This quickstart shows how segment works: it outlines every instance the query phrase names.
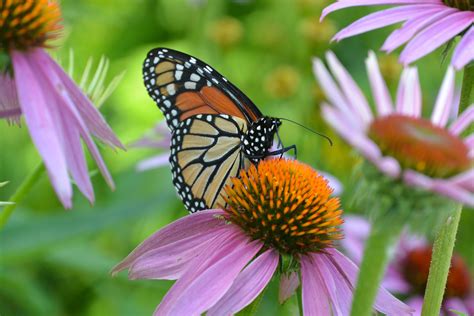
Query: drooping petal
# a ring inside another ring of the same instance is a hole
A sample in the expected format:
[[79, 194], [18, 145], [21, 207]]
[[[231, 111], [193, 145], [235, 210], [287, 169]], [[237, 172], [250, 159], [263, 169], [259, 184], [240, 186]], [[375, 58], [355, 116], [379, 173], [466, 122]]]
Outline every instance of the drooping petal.
[[331, 311], [328, 294], [323, 281], [318, 265], [313, 262], [312, 256], [303, 256], [300, 261], [301, 266], [302, 292], [302, 296], [303, 314], [306, 316], [311, 316], [330, 315]]
[[375, 53], [371, 50], [367, 59], [366, 60], [366, 66], [371, 88], [372, 92], [378, 112], [380, 116], [387, 115], [393, 112], [393, 104], [388, 89], [384, 80], [381, 74], [380, 70]]
[[256, 241], [248, 242], [248, 238], [242, 234], [242, 237], [236, 237], [235, 242], [229, 242], [228, 240], [224, 246], [223, 244], [217, 252], [215, 248], [207, 250], [207, 261], [203, 254], [196, 259], [193, 264], [195, 268], [187, 270], [183, 276], [176, 282], [163, 299], [161, 303], [155, 311], [155, 315], [198, 315], [204, 312], [214, 305], [218, 300], [222, 298], [229, 289], [242, 269], [255, 255], [263, 245], [260, 241]]
[[338, 81], [340, 87], [345, 96], [352, 108], [352, 112], [360, 117], [364, 124], [367, 125], [372, 121], [373, 116], [368, 103], [364, 95], [358, 86], [348, 72], [342, 65], [335, 55], [330, 50], [326, 55], [328, 61], [331, 69], [335, 76]]
[[403, 26], [398, 29], [394, 30], [387, 38], [384, 43], [381, 49], [386, 52], [390, 53], [407, 42], [417, 34], [418, 32], [434, 22], [439, 20], [444, 17], [457, 11], [456, 9], [447, 7], [443, 5], [437, 7], [437, 9], [431, 10], [423, 11], [422, 15], [412, 19], [408, 20]]
[[349, 215], [344, 216], [344, 222], [342, 226], [345, 236], [345, 238], [341, 240], [341, 244], [345, 251], [349, 256], [352, 259], [357, 263], [360, 263], [362, 259], [365, 241], [368, 237], [370, 233], [370, 226], [369, 222], [365, 219], [359, 216]]
[[278, 265], [279, 259], [278, 253], [275, 250], [269, 249], [254, 260], [239, 274], [230, 288], [226, 293], [207, 313], [208, 316], [217, 315], [232, 315], [240, 311], [254, 300], [263, 290], [271, 279]]
[[470, 206], [474, 206], [474, 193], [467, 190], [459, 186], [452, 185], [454, 184], [448, 180], [438, 179], [434, 179], [412, 170], [406, 170], [403, 177], [404, 181], [409, 185], [416, 186], [428, 190], [436, 192], [440, 194], [448, 197], [466, 205]]
[[55, 72], [59, 75], [72, 99], [75, 105], [77, 103], [77, 108], [88, 129], [99, 139], [113, 147], [125, 149], [125, 148], [117, 138], [100, 113], [74, 82], [55, 61], [51, 59], [48, 55], [47, 58], [50, 58], [49, 64], [53, 67]]
[[401, 4], [420, 4], [422, 3], [427, 4], [431, 3], [438, 4], [441, 2], [438, 0], [426, 0], [422, 1], [418, 0], [340, 0], [326, 7], [323, 11], [320, 20], [324, 19], [325, 16], [334, 11], [349, 7], [363, 6], [378, 5]]
[[400, 61], [406, 65], [428, 54], [448, 41], [464, 30], [473, 23], [474, 16], [474, 12], [464, 11], [459, 11], [443, 18], [440, 20], [427, 27], [411, 40], [403, 50], [400, 56]]
[[58, 130], [57, 124], [53, 117], [56, 113], [52, 113], [48, 106], [44, 93], [45, 89], [43, 82], [39, 82], [31, 66], [29, 61], [31, 57], [28, 52], [22, 52], [11, 50], [11, 55], [13, 66], [15, 70], [15, 79], [19, 101], [25, 118], [26, 124], [30, 132], [33, 141], [43, 159], [53, 186], [64, 207], [69, 208], [72, 206], [72, 188], [68, 176], [66, 160], [64, 154], [61, 140], [62, 136]]
[[414, 309], [413, 316], [421, 316], [421, 314], [423, 303], [423, 297], [419, 296], [415, 296], [408, 299], [407, 298], [407, 303], [410, 307]]
[[162, 153], [164, 154], [157, 155], [147, 159], [145, 159], [139, 162], [136, 166], [136, 170], [141, 171], [146, 171], [152, 169], [153, 169], [164, 166], [169, 164], [169, 153]]
[[280, 282], [279, 287], [279, 300], [280, 304], [282, 304], [292, 296], [296, 291], [300, 284], [299, 277], [297, 272], [291, 272], [289, 273], [285, 273], [281, 274]]
[[127, 268], [138, 258], [148, 251], [158, 248], [189, 237], [197, 236], [208, 233], [213, 230], [226, 224], [224, 223], [226, 222], [217, 218], [223, 215], [224, 211], [219, 209], [202, 211], [186, 216], [172, 223], [161, 229], [148, 238], [143, 242], [134, 250], [121, 262], [115, 266], [112, 270], [113, 275]]
[[468, 32], [464, 35], [454, 51], [452, 59], [452, 65], [458, 70], [463, 69], [466, 65], [474, 60], [474, 26], [471, 26]]
[[460, 135], [468, 126], [474, 122], [474, 104], [472, 104], [466, 109], [461, 114], [451, 125], [449, 129], [450, 131], [456, 135]]
[[356, 115], [352, 115], [352, 111], [350, 106], [347, 100], [344, 96], [328, 71], [321, 60], [316, 58], [317, 59], [313, 59], [313, 71], [316, 77], [326, 94], [328, 98], [334, 106], [341, 110], [341, 113], [345, 113], [346, 121], [352, 126], [361, 130], [363, 129], [363, 122]]
[[440, 6], [431, 4], [425, 5], [419, 4], [421, 5], [399, 6], [387, 9], [370, 14], [354, 22], [337, 33], [332, 39], [339, 41], [345, 38], [360, 34], [390, 25], [407, 20], [416, 18], [424, 14], [427, 10], [431, 10], [435, 9], [439, 10]]
[[[389, 316], [396, 316], [411, 315], [412, 309], [397, 299], [384, 289], [385, 288], [380, 287], [374, 304], [374, 308], [379, 311]], [[331, 256], [331, 261], [339, 266], [339, 271], [343, 271], [345, 275], [345, 279], [349, 281], [354, 288], [357, 278], [359, 271], [357, 267], [353, 262], [338, 251], [332, 248], [328, 248], [327, 251]]]
[[454, 103], [454, 94], [455, 84], [454, 69], [449, 66], [445, 76], [438, 95], [431, 118], [432, 123], [442, 127], [446, 126], [448, 120]]

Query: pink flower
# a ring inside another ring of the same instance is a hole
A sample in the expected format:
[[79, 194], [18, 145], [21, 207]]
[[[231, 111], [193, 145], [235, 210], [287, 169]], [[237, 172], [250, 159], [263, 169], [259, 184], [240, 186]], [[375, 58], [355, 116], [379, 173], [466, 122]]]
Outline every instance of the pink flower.
[[326, 121], [351, 145], [383, 173], [390, 177], [403, 180], [405, 184], [440, 194], [470, 206], [474, 206], [474, 171], [471, 166], [474, 155], [474, 139], [472, 135], [463, 138], [461, 134], [474, 119], [474, 104], [449, 123], [452, 108], [456, 107], [454, 70], [450, 67], [446, 74], [429, 120], [422, 118], [422, 98], [417, 68], [406, 68], [402, 74], [394, 105], [382, 76], [374, 53], [370, 52], [366, 63], [376, 111], [372, 111], [367, 100], [358, 86], [332, 52], [327, 52], [327, 59], [332, 75], [328, 71], [320, 59], [315, 59], [313, 64], [314, 72], [331, 104], [323, 103], [323, 115]]
[[[382, 285], [390, 291], [407, 297], [405, 301], [410, 306], [416, 310], [415, 315], [421, 315], [421, 311], [431, 258], [431, 246], [425, 239], [404, 233], [396, 246], [386, 273], [383, 280]], [[474, 293], [471, 282], [472, 278], [466, 265], [461, 257], [455, 253], [453, 256], [446, 291], [446, 296], [442, 308], [442, 316], [454, 316], [453, 310], [470, 315], [474, 314]], [[370, 232], [370, 225], [363, 217], [353, 216], [346, 216], [343, 226], [346, 238], [341, 242], [346, 253], [357, 263], [361, 261], [365, 242]]]
[[165, 151], [163, 152], [143, 160], [138, 163], [136, 167], [138, 171], [143, 171], [160, 167], [164, 166], [169, 164], [169, 159], [171, 140], [171, 133], [164, 120], [156, 124], [155, 127], [141, 138], [131, 144], [131, 147], [137, 148], [141, 148], [160, 149]]
[[[10, 57], [13, 79], [8, 72], [0, 74], [0, 80], [6, 84], [0, 91], [0, 118], [14, 118], [22, 113], [33, 142], [42, 158], [52, 184], [62, 204], [67, 208], [72, 207], [72, 188], [69, 176], [73, 178], [79, 189], [92, 204], [95, 199], [82, 147], [81, 138], [87, 146], [109, 186], [114, 187], [113, 181], [94, 141], [92, 135], [113, 147], [123, 147], [94, 105], [90, 101], [63, 70], [43, 49], [47, 40], [56, 37], [61, 28], [59, 24], [60, 18], [59, 5], [55, 1], [33, 0], [29, 6], [22, 5], [23, 1], [11, 1], [2, 7], [2, 16], [5, 23], [4, 28], [11, 31], [0, 33], [0, 48], [6, 50]], [[25, 16], [36, 19], [42, 23], [30, 24]]]
[[454, 52], [451, 63], [456, 69], [461, 69], [474, 59], [474, 8], [471, 0], [462, 0], [456, 1], [448, 0], [339, 0], [324, 9], [321, 18], [322, 19], [331, 12], [349, 7], [362, 6], [395, 5], [394, 7], [370, 14], [360, 19], [338, 32], [332, 39], [339, 41], [346, 38], [397, 23], [404, 22], [402, 26], [391, 33], [382, 46], [382, 50], [390, 52], [405, 44], [407, 44], [400, 56], [400, 60], [403, 64], [407, 65], [426, 55], [459, 35], [463, 37]]
[[[155, 311], [155, 315], [198, 315], [207, 311], [207, 315], [233, 315], [252, 302], [263, 290], [274, 275], [280, 262], [280, 256], [291, 256], [294, 261], [286, 279], [282, 279], [281, 301], [292, 295], [301, 282], [303, 315], [348, 315], [351, 306], [352, 294], [358, 271], [356, 265], [331, 246], [333, 242], [341, 237], [337, 227], [341, 222], [338, 199], [330, 197], [331, 191], [326, 180], [309, 167], [294, 160], [273, 159], [262, 161], [257, 167], [251, 166], [248, 171], [242, 171], [239, 179], [234, 179], [233, 186], [225, 189], [228, 208], [202, 211], [182, 218], [160, 230], [146, 240], [112, 270], [114, 274], [129, 268], [129, 278], [134, 279], [167, 279], [176, 281]], [[411, 310], [384, 290], [380, 288], [375, 308], [388, 315], [410, 315]], [[268, 194], [268, 199], [259, 199], [265, 189]]]

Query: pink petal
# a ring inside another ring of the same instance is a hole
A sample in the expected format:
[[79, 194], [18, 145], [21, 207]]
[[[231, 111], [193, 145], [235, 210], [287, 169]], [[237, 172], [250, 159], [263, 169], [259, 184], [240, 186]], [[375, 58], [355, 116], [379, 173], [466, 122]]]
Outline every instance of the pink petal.
[[174, 280], [179, 278], [188, 269], [190, 262], [200, 255], [205, 248], [209, 247], [209, 244], [215, 244], [215, 239], [219, 238], [219, 243], [232, 237], [236, 232], [232, 230], [223, 228], [221, 229], [212, 229], [200, 235], [188, 237], [154, 249], [150, 250], [139, 257], [131, 263], [129, 270], [129, 279], [165, 279]]
[[470, 191], [474, 191], [474, 169], [470, 169], [470, 170], [465, 171], [462, 173], [452, 177], [447, 180], [457, 186], [460, 186]]
[[43, 159], [53, 186], [57, 194], [63, 205], [67, 208], [72, 207], [72, 190], [67, 171], [67, 165], [62, 146], [61, 136], [53, 116], [58, 113], [52, 113], [48, 106], [44, 91], [50, 87], [44, 87], [44, 82], [38, 81], [35, 72], [30, 64], [32, 56], [30, 54], [12, 50], [11, 55], [13, 65], [15, 72], [15, 80], [17, 88], [18, 97], [20, 102], [27, 126], [30, 132], [33, 141]]
[[448, 67], [448, 69], [445, 76], [439, 93], [437, 98], [431, 118], [432, 123], [438, 125], [442, 127], [446, 126], [448, 120], [454, 103], [455, 75], [454, 71], [452, 67]]
[[372, 13], [354, 22], [337, 33], [332, 39], [339, 41], [345, 38], [349, 37], [387, 26], [390, 25], [407, 20], [416, 18], [424, 14], [424, 11], [442, 8], [442, 6], [436, 5], [426, 5], [418, 4], [420, 5], [400, 6]]
[[438, 21], [442, 18], [459, 10], [447, 7], [444, 5], [439, 5], [436, 9], [423, 11], [422, 15], [415, 18], [409, 20], [401, 27], [392, 32], [387, 38], [384, 43], [381, 49], [389, 53], [393, 51], [397, 48], [409, 41], [417, 33], [424, 28], [429, 25], [436, 21]]
[[[393, 315], [396, 316], [411, 315], [411, 309], [406, 305], [397, 299], [384, 289], [385, 288], [380, 287], [374, 306], [376, 310], [385, 314], [389, 316]], [[350, 282], [351, 286], [355, 286], [357, 278], [359, 271], [356, 265], [349, 259], [335, 249], [329, 248], [326, 250], [331, 256], [332, 261], [338, 269], [336, 270], [341, 271], [345, 274], [344, 279]]]
[[291, 272], [289, 273], [285, 273], [281, 274], [279, 290], [279, 303], [282, 304], [292, 296], [293, 296], [300, 284], [299, 277], [297, 272]]
[[449, 129], [450, 131], [456, 135], [460, 135], [474, 120], [474, 104], [472, 104], [466, 109], [461, 114], [451, 125]]
[[419, 117], [421, 114], [421, 90], [418, 75], [417, 68], [405, 68], [402, 74], [397, 93], [397, 101], [396, 112], [402, 114], [415, 117]]
[[151, 157], [152, 158], [145, 159], [141, 161], [137, 164], [136, 169], [139, 171], [146, 171], [152, 169], [158, 168], [169, 164], [169, 152], [167, 152], [162, 154]]
[[[90, 135], [90, 133], [83, 120], [78, 110], [78, 104], [74, 103], [71, 97], [72, 91], [66, 89], [64, 79], [69, 79], [63, 71], [56, 72], [57, 65], [45, 51], [39, 49], [32, 52], [35, 56], [35, 60], [37, 60], [36, 67], [41, 70], [48, 79], [56, 92], [59, 104], [58, 108], [63, 116], [65, 124], [69, 125], [69, 128], [74, 130], [73, 133], [78, 132], [86, 144], [98, 166], [101, 173], [108, 184], [113, 190], [115, 186], [113, 180], [97, 148]], [[83, 192], [87, 192], [89, 178], [86, 166], [78, 168], [77, 164], [68, 167], [74, 168], [72, 171], [74, 178], [78, 183], [78, 185]], [[92, 199], [90, 193], [85, 194], [92, 202], [93, 196], [92, 186], [89, 187], [92, 194]], [[77, 139], [74, 148], [77, 151], [83, 149], [76, 146], [80, 143]]]
[[380, 116], [387, 115], [393, 112], [393, 106], [389, 91], [383, 78], [381, 74], [375, 53], [373, 51], [369, 51], [369, 56], [366, 60], [366, 66], [369, 79], [373, 96], [375, 101], [378, 112]]
[[88, 129], [99, 139], [113, 147], [125, 148], [118, 139], [105, 121], [101, 114], [67, 74], [63, 70], [63, 69], [48, 56], [46, 56], [50, 59], [49, 63], [54, 69], [54, 70], [60, 77], [70, 94], [74, 104], [78, 104], [77, 108]]
[[10, 121], [15, 123], [19, 123], [21, 111], [14, 79], [12, 79], [8, 73], [0, 72], [0, 118], [6, 118]]
[[322, 276], [318, 266], [313, 260], [312, 256], [303, 256], [300, 261], [301, 265], [302, 293], [303, 314], [306, 316], [310, 316], [331, 315], [331, 311], [329, 299], [327, 291], [326, 291]]
[[155, 312], [155, 315], [191, 315], [200, 314], [204, 312], [214, 305], [230, 288], [240, 272], [244, 267], [255, 255], [260, 250], [263, 245], [260, 241], [255, 241], [248, 243], [237, 237], [235, 244], [228, 242], [216, 252], [216, 248], [209, 249], [208, 260], [203, 255], [199, 257], [200, 265], [197, 261], [194, 269], [188, 270], [173, 286], [163, 299]]
[[239, 274], [230, 288], [226, 293], [207, 313], [208, 316], [215, 315], [231, 315], [237, 313], [253, 301], [263, 290], [271, 279], [278, 265], [279, 259], [278, 253], [274, 250], [271, 249], [260, 255], [254, 260]]
[[453, 54], [452, 61], [452, 65], [458, 70], [463, 69], [466, 65], [474, 60], [474, 26], [471, 26], [468, 32], [464, 34], [461, 40], [457, 46]]
[[365, 242], [370, 233], [371, 226], [369, 222], [364, 218], [359, 216], [350, 215], [346, 215], [344, 218], [344, 222], [342, 226], [344, 232], [345, 238], [341, 240], [341, 245], [348, 254], [351, 259], [358, 263], [360, 263], [362, 259]]
[[346, 117], [346, 121], [352, 126], [357, 128], [361, 130], [363, 129], [363, 122], [357, 116], [353, 115], [353, 112], [346, 98], [340, 90], [329, 73], [324, 65], [321, 60], [316, 58], [317, 59], [313, 59], [313, 71], [315, 75], [327, 97], [331, 102], [334, 106], [341, 110], [341, 111]]
[[400, 61], [406, 65], [426, 55], [456, 36], [458, 34], [464, 30], [473, 23], [474, 17], [474, 13], [467, 11], [461, 11], [452, 14], [434, 23], [419, 33], [414, 39], [410, 41], [400, 55]]
[[[466, 314], [464, 315], [469, 315], [470, 311], [464, 300], [458, 297], [450, 297], [443, 302], [443, 307], [445, 310], [452, 311], [460, 312]], [[454, 314], [457, 315], [459, 314]]]
[[329, 51], [326, 55], [328, 61], [330, 66], [331, 70], [335, 76], [345, 96], [352, 108], [352, 113], [359, 116], [365, 125], [369, 125], [372, 120], [373, 116], [367, 101], [365, 97], [360, 89], [348, 72], [342, 65], [335, 55]]
[[417, 296], [409, 298], [406, 301], [409, 306], [414, 309], [414, 311], [413, 316], [421, 316], [421, 314], [423, 303], [423, 298], [420, 296]]
[[208, 210], [197, 212], [179, 219], [161, 229], [148, 238], [143, 242], [134, 250], [121, 262], [112, 269], [112, 274], [114, 275], [123, 270], [130, 267], [130, 265], [142, 255], [149, 251], [189, 237], [198, 236], [225, 225], [225, 221], [218, 218], [226, 213], [223, 210], [217, 209], [215, 210]]
[[325, 16], [334, 11], [349, 7], [364, 6], [379, 5], [402, 4], [425, 4], [432, 3], [439, 4], [441, 0], [340, 0], [326, 7], [323, 11], [320, 20], [324, 19]]

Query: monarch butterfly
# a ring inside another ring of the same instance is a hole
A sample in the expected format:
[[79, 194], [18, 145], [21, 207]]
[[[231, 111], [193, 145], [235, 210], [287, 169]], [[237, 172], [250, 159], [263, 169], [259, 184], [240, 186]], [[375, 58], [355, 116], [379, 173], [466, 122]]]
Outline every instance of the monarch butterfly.
[[240, 169], [249, 167], [251, 163], [255, 164], [269, 155], [280, 154], [296, 146], [284, 148], [271, 152], [270, 147], [281, 123], [280, 119], [264, 116], [252, 101], [236, 87], [210, 66], [196, 58], [180, 52], [164, 48], [156, 48], [149, 52], [144, 62], [143, 69], [144, 84], [151, 98], [155, 101], [162, 112], [171, 131], [171, 146], [170, 163], [172, 171], [173, 183], [186, 208], [191, 212], [222, 206], [226, 204], [220, 194], [225, 185], [230, 183], [231, 177], [237, 176]]

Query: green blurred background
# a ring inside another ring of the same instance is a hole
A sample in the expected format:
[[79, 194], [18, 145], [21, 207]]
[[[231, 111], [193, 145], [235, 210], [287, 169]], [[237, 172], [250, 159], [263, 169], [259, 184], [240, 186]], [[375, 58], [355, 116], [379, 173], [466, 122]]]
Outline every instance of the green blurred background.
[[[110, 78], [124, 71], [125, 75], [118, 88], [101, 109], [104, 115], [123, 143], [129, 144], [141, 136], [163, 117], [142, 86], [141, 65], [146, 53], [152, 48], [162, 46], [184, 51], [211, 64], [239, 87], [268, 115], [289, 118], [330, 136], [336, 142], [331, 148], [326, 141], [291, 124], [284, 124], [280, 132], [285, 143], [298, 145], [298, 159], [336, 175], [346, 186], [342, 199], [345, 212], [361, 212], [350, 204], [352, 189], [348, 185], [352, 167], [360, 159], [321, 121], [319, 104], [323, 96], [312, 75], [310, 58], [323, 55], [329, 49], [333, 50], [368, 95], [369, 90], [364, 63], [368, 50], [377, 50], [392, 29], [388, 28], [332, 44], [328, 42], [335, 32], [368, 12], [367, 8], [351, 9], [333, 14], [322, 23], [318, 22], [322, 8], [332, 1], [316, 0], [201, 1], [195, 0], [78, 0], [62, 1], [65, 35], [54, 55], [66, 65], [70, 48], [75, 52], [76, 74], [91, 55], [97, 63], [102, 54], [111, 60]], [[100, 176], [93, 177], [97, 203], [91, 207], [79, 193], [75, 191], [74, 208], [69, 211], [62, 210], [47, 178], [41, 179], [17, 209], [4, 230], [0, 232], [0, 315], [150, 315], [172, 283], [163, 281], [128, 281], [125, 274], [112, 278], [109, 273], [111, 267], [154, 231], [186, 213], [174, 192], [169, 171], [167, 167], [139, 173], [134, 169], [137, 161], [157, 153], [152, 150], [130, 149], [126, 152], [103, 148], [103, 154], [118, 187], [114, 193], [110, 191]], [[39, 163], [40, 159], [30, 140], [25, 126], [17, 128], [0, 121], [0, 181], [10, 181], [9, 185], [0, 189], [0, 200], [7, 200], [29, 172]], [[440, 50], [419, 61], [426, 113], [430, 110], [446, 67]], [[472, 247], [474, 218], [471, 212], [464, 211], [456, 248], [474, 269], [474, 252]], [[298, 312], [294, 299], [281, 307], [277, 303], [277, 287], [274, 281], [266, 293], [259, 315], [290, 315]], [[377, 52], [383, 73], [391, 89], [395, 91], [401, 69], [395, 55], [390, 56]]]

